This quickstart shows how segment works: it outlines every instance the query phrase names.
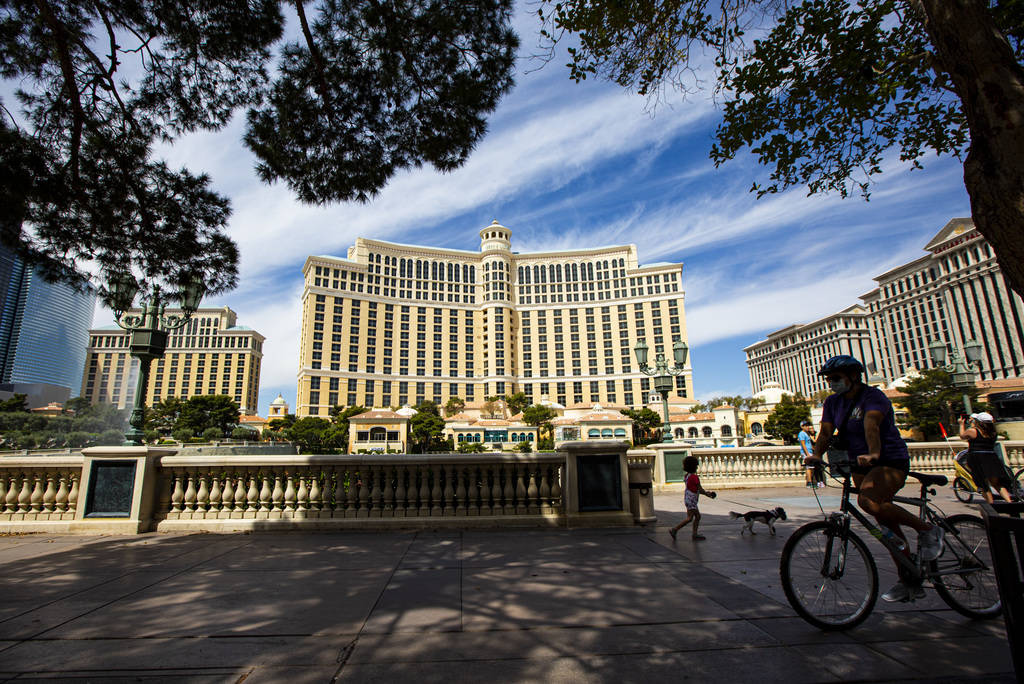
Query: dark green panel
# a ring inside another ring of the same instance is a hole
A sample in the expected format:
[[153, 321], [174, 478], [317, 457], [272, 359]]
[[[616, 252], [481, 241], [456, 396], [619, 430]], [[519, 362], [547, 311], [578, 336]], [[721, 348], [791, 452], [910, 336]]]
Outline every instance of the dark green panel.
[[684, 458], [690, 454], [689, 450], [683, 450], [679, 451], [664, 451], [665, 472], [666, 482], [682, 482], [685, 478], [686, 473], [684, 472], [682, 463]]

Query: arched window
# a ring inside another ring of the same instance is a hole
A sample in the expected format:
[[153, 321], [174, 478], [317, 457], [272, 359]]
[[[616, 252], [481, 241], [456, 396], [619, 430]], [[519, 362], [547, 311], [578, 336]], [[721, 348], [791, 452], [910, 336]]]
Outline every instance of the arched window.
[[763, 429], [760, 423], [755, 422], [751, 424], [751, 433], [756, 436], [763, 434]]
[[616, 428], [614, 431], [614, 436], [617, 437], [624, 437], [626, 436], [626, 432], [624, 428]]
[[460, 434], [457, 435], [457, 441], [459, 442], [463, 442], [464, 440], [464, 435], [460, 433]]
[[383, 427], [372, 427], [369, 432], [370, 440], [373, 441], [386, 441], [386, 429]]
[[476, 282], [475, 266], [471, 266], [469, 267], [470, 271], [470, 278], [466, 281], [469, 282]]
[[553, 264], [549, 266], [549, 282], [553, 283], [557, 282], [556, 275], [556, 268]]
[[683, 428], [676, 428], [674, 432], [676, 438], [681, 438], [685, 437], [685, 432]]
[[712, 427], [706, 426], [701, 429], [703, 430], [702, 431], [703, 437], [712, 437], [713, 433]]
[[517, 270], [519, 283], [522, 283], [524, 278], [524, 268], [520, 265]]
[[480, 442], [481, 440], [481, 435], [478, 433], [473, 436], [473, 441], [476, 442]]
[[511, 442], [518, 442], [518, 437], [517, 433], [512, 432], [510, 435]]
[[731, 426], [727, 425], [721, 425], [721, 435], [724, 437], [732, 437], [732, 430]]
[[699, 437], [698, 436], [698, 430], [694, 427], [690, 427], [688, 431], [688, 437], [693, 438]]
[[533, 441], [534, 439], [534, 434], [532, 433], [530, 433], [527, 435], [528, 441]]
[[588, 438], [600, 438], [601, 434], [600, 430], [596, 428], [593, 428], [588, 431]]
[[610, 428], [606, 428], [601, 431], [601, 436], [604, 438], [610, 438], [614, 436], [613, 430]]
[[579, 281], [578, 267], [578, 263], [573, 263], [571, 268], [572, 274], [572, 281]]

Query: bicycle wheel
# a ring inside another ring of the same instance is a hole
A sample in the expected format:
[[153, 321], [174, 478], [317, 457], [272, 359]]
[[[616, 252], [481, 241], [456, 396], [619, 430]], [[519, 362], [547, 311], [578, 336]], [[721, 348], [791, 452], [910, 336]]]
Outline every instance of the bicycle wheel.
[[961, 477], [955, 478], [952, 486], [955, 495], [958, 500], [964, 503], [971, 503], [973, 498], [974, 490], [973, 484], [964, 481]]
[[942, 553], [932, 565], [932, 571], [945, 572], [958, 569], [963, 571], [933, 577], [934, 588], [939, 595], [951, 608], [968, 617], [975, 618], [995, 617], [1001, 613], [1001, 604], [986, 531], [983, 520], [976, 516], [963, 514], [946, 517], [947, 530]]
[[1024, 500], [1024, 467], [1015, 473], [1011, 482], [1010, 494], [1012, 498], [1019, 502]]
[[833, 525], [825, 521], [817, 521], [800, 527], [788, 539], [781, 553], [780, 573], [783, 588], [790, 604], [803, 619], [822, 630], [840, 630], [854, 627], [868, 617], [876, 602], [878, 590], [878, 572], [874, 559], [863, 541], [851, 531], [847, 534], [846, 544], [836, 533]]

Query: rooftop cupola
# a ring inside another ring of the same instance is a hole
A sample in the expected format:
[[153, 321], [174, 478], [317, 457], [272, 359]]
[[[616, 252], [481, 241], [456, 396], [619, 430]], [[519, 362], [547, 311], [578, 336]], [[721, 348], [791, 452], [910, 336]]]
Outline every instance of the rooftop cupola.
[[480, 231], [481, 243], [481, 251], [483, 252], [499, 250], [509, 252], [511, 246], [510, 239], [511, 235], [511, 231], [494, 220], [491, 225], [484, 228]]

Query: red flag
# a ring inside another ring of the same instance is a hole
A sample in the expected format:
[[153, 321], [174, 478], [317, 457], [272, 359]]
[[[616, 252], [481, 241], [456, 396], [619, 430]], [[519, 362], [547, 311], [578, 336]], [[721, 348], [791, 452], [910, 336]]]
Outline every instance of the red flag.
[[944, 438], [948, 439], [948, 436], [944, 427], [942, 423], [940, 422], [939, 424], [940, 430]]

